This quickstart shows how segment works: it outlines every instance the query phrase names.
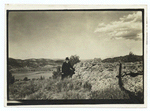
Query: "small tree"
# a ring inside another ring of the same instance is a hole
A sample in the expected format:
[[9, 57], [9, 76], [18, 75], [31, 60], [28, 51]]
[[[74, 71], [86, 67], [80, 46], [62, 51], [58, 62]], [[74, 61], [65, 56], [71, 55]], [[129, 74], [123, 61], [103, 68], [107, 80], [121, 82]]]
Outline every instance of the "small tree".
[[134, 52], [129, 52], [128, 61], [129, 62], [135, 62], [136, 60], [136, 58], [134, 54], [132, 53]]
[[79, 56], [76, 55], [72, 55], [70, 58], [70, 63], [72, 66], [73, 68], [74, 64], [75, 64], [81, 61], [79, 59]]
[[129, 52], [129, 56], [135, 55], [133, 53], [133, 52]]

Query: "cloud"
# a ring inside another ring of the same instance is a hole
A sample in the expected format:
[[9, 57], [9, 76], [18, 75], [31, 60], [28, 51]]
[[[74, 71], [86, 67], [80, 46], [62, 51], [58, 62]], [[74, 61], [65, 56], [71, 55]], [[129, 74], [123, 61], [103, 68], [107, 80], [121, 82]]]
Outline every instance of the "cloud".
[[96, 28], [95, 33], [100, 33], [100, 34], [104, 33], [109, 35], [108, 36], [112, 39], [122, 39], [137, 40], [141, 40], [142, 38], [142, 12], [135, 12], [132, 14], [130, 14], [119, 19], [119, 21], [114, 21], [109, 24], [99, 23], [98, 27]]

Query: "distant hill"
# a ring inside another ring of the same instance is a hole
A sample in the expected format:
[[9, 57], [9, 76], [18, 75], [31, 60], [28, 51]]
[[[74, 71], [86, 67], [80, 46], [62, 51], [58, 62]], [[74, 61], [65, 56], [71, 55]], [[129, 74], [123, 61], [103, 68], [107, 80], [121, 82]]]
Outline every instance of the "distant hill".
[[10, 58], [8, 60], [8, 65], [12, 67], [22, 67], [23, 65], [22, 64], [22, 60], [17, 59], [19, 60], [11, 58]]
[[125, 62], [130, 62], [143, 61], [143, 56], [135, 55], [124, 55], [126, 56], [122, 56], [111, 58], [107, 58], [101, 61], [104, 62], [120, 62], [118, 61]]
[[[10, 68], [18, 68], [29, 67], [34, 68], [43, 67], [47, 65], [54, 65], [58, 64], [56, 65], [60, 65], [62, 64], [64, 60], [58, 59], [57, 60], [47, 59], [42, 58], [40, 59], [27, 59], [23, 60], [19, 59], [9, 58], [8, 60], [8, 64]], [[120, 61], [125, 62], [132, 62], [141, 61], [143, 60], [143, 56], [128, 54], [130, 55], [121, 56], [112, 58], [108, 58], [101, 60], [99, 57], [98, 60], [100, 60], [102, 62], [116, 62]], [[96, 61], [97, 61], [97, 58], [93, 59]]]
[[[9, 69], [15, 71], [13, 72], [20, 71], [31, 71], [46, 70], [54, 70], [52, 69], [58, 67], [56, 66], [61, 66], [64, 61], [65, 60], [58, 59], [56, 60], [40, 58], [42, 59], [27, 59], [23, 60], [19, 59], [9, 58], [8, 61], [8, 65]], [[133, 55], [135, 54], [130, 54], [128, 55], [122, 56], [111, 58], [109, 58], [102, 60], [99, 58], [95, 58], [91, 60], [81, 60], [84, 61], [90, 61], [88, 62], [95, 60], [93, 61], [99, 62], [97, 61], [102, 62], [112, 62], [110, 63], [122, 61], [123, 62], [130, 62], [143, 61], [143, 56]]]
[[44, 68], [45, 70], [45, 67], [50, 66], [54, 66], [55, 67], [57, 65], [61, 65], [62, 64], [64, 60], [60, 60], [59, 58], [59, 60], [45, 59], [41, 58], [43, 59], [27, 59], [23, 60], [19, 59], [10, 58], [9, 57], [8, 62], [9, 69], [13, 69], [14, 71], [14, 69], [19, 70], [17, 69], [22, 70], [27, 70], [25, 69], [35, 70], [40, 70]]

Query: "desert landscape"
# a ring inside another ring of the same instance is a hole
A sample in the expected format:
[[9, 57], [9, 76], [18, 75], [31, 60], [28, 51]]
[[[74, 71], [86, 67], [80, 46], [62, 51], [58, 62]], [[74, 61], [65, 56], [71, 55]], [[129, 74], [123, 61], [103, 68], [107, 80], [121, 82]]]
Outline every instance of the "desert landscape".
[[8, 42], [7, 49], [7, 101], [22, 101], [22, 105], [26, 101], [30, 101], [30, 104], [38, 104], [39, 101], [46, 101], [46, 104], [54, 104], [58, 102], [58, 104], [66, 104], [66, 100], [70, 104], [78, 104], [82, 103], [82, 99], [87, 104], [144, 104], [144, 69], [145, 43], [143, 26], [144, 20], [143, 18], [144, 10], [121, 10], [117, 9], [117, 10], [76, 10], [43, 10], [33, 11], [29, 10], [19, 11], [8, 11], [8, 33], [7, 38]]
[[[143, 67], [142, 56], [138, 56], [131, 53], [129, 55], [112, 58], [109, 58], [102, 60], [100, 58], [96, 58], [92, 60], [81, 60], [73, 65], [75, 69], [75, 73], [73, 74], [72, 78], [66, 78], [63, 80], [61, 80], [61, 66], [64, 60], [49, 60], [41, 59], [21, 60], [9, 59], [9, 65], [11, 74], [9, 88], [9, 100], [47, 100], [78, 99], [130, 99], [140, 102], [138, 103], [143, 103]], [[75, 55], [74, 58], [79, 59]], [[120, 66], [121, 63], [121, 68]]]

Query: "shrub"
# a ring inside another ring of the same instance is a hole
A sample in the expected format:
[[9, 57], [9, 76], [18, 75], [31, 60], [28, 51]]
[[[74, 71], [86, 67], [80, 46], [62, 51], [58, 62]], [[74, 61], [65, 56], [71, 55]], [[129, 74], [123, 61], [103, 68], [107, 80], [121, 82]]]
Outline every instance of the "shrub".
[[113, 71], [115, 69], [110, 68], [106, 71]]
[[13, 75], [11, 79], [11, 83], [12, 85], [15, 81], [15, 77]]
[[94, 58], [94, 61], [92, 62], [96, 63], [100, 63], [102, 61], [101, 58]]
[[11, 75], [13, 74], [10, 72], [8, 72], [8, 81], [11, 85], [12, 84], [15, 82], [15, 77]]
[[28, 81], [28, 78], [26, 77], [22, 80], [27, 81]]
[[86, 81], [83, 86], [84, 88], [90, 91], [92, 87], [92, 85]]
[[63, 99], [86, 99], [87, 98], [85, 92], [71, 91], [72, 90], [69, 91], [64, 94], [63, 95]]
[[129, 52], [129, 56], [135, 55], [133, 53], [133, 52]]
[[61, 76], [60, 66], [58, 66], [57, 69], [57, 71], [53, 71], [53, 76], [52, 74], [53, 79], [56, 79]]
[[25, 97], [28, 101], [28, 99], [33, 100], [37, 100], [42, 98], [41, 94], [42, 96], [42, 93], [41, 92], [38, 92], [31, 94]]
[[52, 77], [49, 77], [49, 79], [52, 79]]
[[91, 99], [130, 99], [129, 95], [127, 93], [123, 91], [120, 90], [122, 89], [118, 89], [114, 87], [113, 88], [102, 90], [95, 91], [91, 91], [90, 98]]
[[43, 82], [44, 82], [46, 81], [37, 80], [31, 81], [33, 80], [29, 81], [17, 81], [12, 85], [9, 87], [9, 98], [14, 100], [14, 99], [18, 100], [19, 99], [25, 99], [25, 97], [32, 94], [36, 92], [42, 88]]
[[60, 72], [60, 68], [62, 67], [58, 66], [57, 67], [57, 72]]
[[32, 80], [36, 80], [36, 78], [32, 78]]
[[40, 80], [44, 80], [46, 78], [44, 76], [40, 76]]
[[74, 64], [75, 64], [81, 61], [79, 59], [79, 56], [76, 55], [72, 55], [70, 58], [70, 63], [72, 66], [73, 68]]

